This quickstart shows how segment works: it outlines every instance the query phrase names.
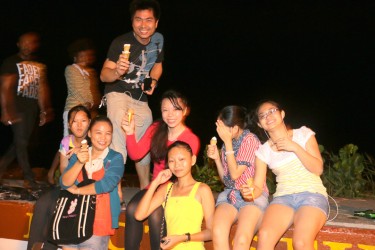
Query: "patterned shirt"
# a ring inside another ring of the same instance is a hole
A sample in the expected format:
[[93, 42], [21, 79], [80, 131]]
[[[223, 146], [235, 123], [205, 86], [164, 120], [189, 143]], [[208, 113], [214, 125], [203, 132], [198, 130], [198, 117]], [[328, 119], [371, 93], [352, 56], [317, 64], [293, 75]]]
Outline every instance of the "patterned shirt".
[[[236, 203], [236, 196], [240, 198], [240, 189], [242, 185], [246, 184], [248, 179], [254, 177], [255, 168], [254, 167], [255, 156], [255, 152], [258, 148], [260, 146], [260, 142], [256, 135], [245, 129], [241, 135], [238, 139], [232, 139], [234, 154], [236, 159], [237, 165], [243, 165], [248, 166], [241, 175], [240, 177], [235, 180], [233, 180], [230, 174], [228, 165], [225, 153], [227, 151], [224, 144], [221, 151], [222, 157], [221, 155], [224, 171], [223, 182], [227, 189], [233, 189], [228, 195], [228, 201], [232, 203], [232, 204]], [[266, 184], [264, 184], [264, 191], [268, 194], [268, 190]]]

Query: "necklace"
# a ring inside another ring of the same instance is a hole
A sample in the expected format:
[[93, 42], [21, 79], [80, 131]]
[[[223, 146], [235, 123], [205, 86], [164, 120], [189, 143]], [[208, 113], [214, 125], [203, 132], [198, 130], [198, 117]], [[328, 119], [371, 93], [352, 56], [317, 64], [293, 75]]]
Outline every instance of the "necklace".
[[[272, 147], [276, 145], [277, 143], [278, 142], [273, 141], [271, 137], [269, 135], [265, 129], [264, 131], [269, 141], [270, 145], [270, 147]], [[286, 137], [288, 138], [289, 137], [289, 133], [286, 126], [284, 122], [283, 121], [285, 130], [286, 133]], [[279, 139], [275, 140], [277, 141]]]

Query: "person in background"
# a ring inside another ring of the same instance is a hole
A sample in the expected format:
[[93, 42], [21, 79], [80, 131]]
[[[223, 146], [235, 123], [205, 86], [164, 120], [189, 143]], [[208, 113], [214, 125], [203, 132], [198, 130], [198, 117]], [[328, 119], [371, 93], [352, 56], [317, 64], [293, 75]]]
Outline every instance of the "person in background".
[[233, 249], [248, 249], [262, 219], [263, 214], [268, 204], [268, 191], [265, 180], [260, 184], [261, 194], [257, 199], [250, 201], [245, 201], [241, 196], [240, 190], [244, 184], [253, 179], [255, 168], [254, 164], [255, 156], [255, 152], [258, 148], [260, 144], [258, 137], [249, 130], [251, 124], [251, 118], [246, 108], [239, 106], [225, 106], [219, 113], [216, 123], [216, 131], [224, 144], [219, 152], [217, 145], [208, 145], [207, 156], [215, 161], [219, 175], [225, 186], [224, 191], [220, 193], [217, 199], [213, 225], [213, 239], [214, 249], [231, 249], [229, 238], [232, 225], [237, 222], [237, 229], [233, 241]]
[[[150, 152], [153, 162], [153, 172], [152, 179], [155, 179], [165, 167], [165, 158], [167, 154], [167, 147], [177, 140], [183, 141], [189, 144], [192, 149], [193, 155], [197, 156], [200, 148], [200, 142], [198, 137], [185, 124], [185, 120], [190, 112], [188, 101], [181, 93], [173, 90], [169, 90], [163, 93], [161, 101], [161, 108], [162, 120], [155, 121], [146, 131], [143, 137], [137, 142], [135, 135], [136, 131], [134, 118], [129, 121], [128, 116], [124, 116], [122, 126], [126, 134], [127, 148], [130, 158], [134, 160], [140, 159]], [[131, 250], [139, 249], [143, 234], [143, 222], [135, 219], [134, 216], [135, 211], [140, 201], [145, 194], [149, 186], [142, 189], [132, 197], [126, 209], [125, 248]], [[159, 205], [148, 217], [151, 250], [160, 250], [160, 231], [163, 215], [163, 208]], [[137, 116], [136, 112], [134, 115]]]
[[[96, 195], [96, 208], [93, 229], [93, 236], [89, 239], [77, 245], [62, 245], [63, 250], [72, 249], [88, 249], [107, 250], [110, 236], [114, 234], [119, 225], [119, 217], [121, 208], [118, 190], [118, 183], [120, 182], [124, 172], [124, 168], [123, 159], [121, 154], [109, 148], [112, 139], [113, 129], [111, 121], [105, 116], [96, 116], [91, 122], [88, 134], [92, 145], [90, 148], [82, 147], [72, 156], [67, 167], [62, 174], [60, 178], [60, 183], [61, 187], [74, 194], [91, 195]], [[77, 187], [77, 184], [83, 180], [82, 175], [82, 168], [86, 168], [88, 178], [96, 180], [96, 182], [82, 187]]]
[[[82, 38], [76, 40], [69, 45], [68, 49], [68, 53], [73, 62], [74, 63], [65, 67], [65, 76], [67, 87], [67, 93], [68, 93], [63, 114], [64, 137], [69, 135], [68, 113], [74, 106], [83, 105], [89, 109], [91, 113], [91, 117], [95, 117], [98, 113], [98, 108], [100, 103], [101, 95], [98, 84], [99, 82], [99, 78], [97, 73], [93, 66], [96, 60], [96, 48], [92, 40], [86, 38]], [[55, 184], [54, 179], [54, 174], [59, 165], [60, 152], [57, 152], [48, 173], [48, 182], [51, 184]]]
[[75, 40], [69, 45], [68, 50], [69, 55], [73, 61], [73, 64], [69, 65], [65, 68], [65, 76], [68, 94], [66, 100], [63, 116], [64, 124], [64, 136], [69, 135], [67, 114], [71, 108], [77, 105], [84, 105], [89, 109], [93, 118], [98, 114], [98, 109], [101, 99], [101, 95], [98, 84], [99, 84], [99, 78], [97, 73], [93, 66], [96, 60], [96, 49], [92, 40], [85, 38]]
[[259, 229], [257, 250], [274, 249], [277, 243], [288, 228], [292, 225], [294, 226], [292, 239], [293, 249], [300, 250], [313, 250], [316, 236], [327, 220], [329, 206], [326, 189], [323, 185], [320, 176], [323, 172], [323, 162], [314, 132], [310, 128], [303, 126], [297, 129], [287, 128], [284, 120], [286, 113], [276, 101], [267, 100], [259, 103], [254, 112], [254, 117], [257, 124], [267, 136], [268, 140], [260, 146], [256, 153], [255, 163], [256, 167], [254, 183], [248, 187], [243, 189], [242, 195], [247, 199], [254, 199], [249, 191], [252, 187], [256, 199], [261, 193], [261, 183], [266, 177], [267, 165], [276, 176], [277, 184], [273, 199], [267, 209]]
[[[30, 228], [30, 234], [29, 236], [27, 250], [38, 249], [37, 246], [41, 249], [55, 250], [59, 247], [47, 241], [50, 228], [51, 221], [59, 194], [60, 190], [60, 186], [55, 186], [50, 190], [43, 194], [35, 203]], [[72, 155], [78, 152], [81, 146], [81, 142], [85, 139], [87, 139], [87, 135], [91, 119], [90, 111], [84, 106], [79, 105], [72, 108], [68, 113], [68, 126], [71, 133], [63, 138], [61, 141], [59, 151], [59, 173], [62, 173], [67, 166]]]
[[[114, 135], [111, 147], [115, 150], [122, 153], [125, 162], [127, 157], [125, 136], [121, 128], [121, 122], [124, 115], [130, 107], [133, 109], [137, 115], [135, 121], [137, 126], [136, 135], [137, 140], [139, 140], [153, 121], [152, 113], [148, 103], [148, 95], [152, 95], [162, 74], [162, 62], [164, 58], [164, 50], [163, 52], [164, 40], [163, 35], [155, 31], [158, 26], [160, 15], [160, 8], [159, 3], [155, 0], [133, 0], [130, 4], [130, 13], [133, 30], [117, 37], [113, 40], [108, 51], [106, 59], [102, 68], [100, 78], [105, 84], [105, 95], [107, 106], [107, 115], [113, 123], [114, 127]], [[135, 163], [141, 189], [145, 188], [150, 182], [150, 155], [148, 154], [142, 159], [138, 159]], [[125, 53], [124, 46], [126, 44], [130, 45], [129, 53]]]
[[[189, 144], [181, 141], [176, 141], [168, 147], [167, 160], [168, 169], [162, 170], [156, 178], [151, 182], [150, 186], [137, 207], [135, 214], [136, 220], [143, 220], [149, 216], [153, 211], [163, 205], [165, 212], [165, 227], [168, 234], [161, 239], [160, 249], [181, 249], [198, 250], [205, 249], [204, 242], [211, 240], [211, 233], [213, 226], [213, 216], [215, 208], [215, 201], [210, 187], [204, 183], [198, 182], [193, 178], [191, 170], [196, 161], [196, 157], [193, 153]], [[176, 179], [173, 183], [167, 181], [171, 180], [172, 176]], [[202, 223], [204, 219], [206, 228], [202, 229]]]
[[38, 33], [34, 32], [28, 32], [20, 35], [17, 45], [19, 52], [5, 59], [0, 70], [1, 96], [1, 122], [7, 126], [11, 126], [13, 134], [13, 141], [0, 161], [0, 183], [7, 168], [13, 161], [16, 158], [23, 171], [24, 182], [24, 186], [28, 188], [35, 188], [39, 186], [35, 179], [30, 165], [28, 152], [29, 140], [37, 121], [39, 112], [39, 126], [42, 126], [53, 119], [53, 111], [50, 100], [50, 93], [47, 78], [47, 67], [41, 61], [37, 54], [40, 47], [40, 37]]

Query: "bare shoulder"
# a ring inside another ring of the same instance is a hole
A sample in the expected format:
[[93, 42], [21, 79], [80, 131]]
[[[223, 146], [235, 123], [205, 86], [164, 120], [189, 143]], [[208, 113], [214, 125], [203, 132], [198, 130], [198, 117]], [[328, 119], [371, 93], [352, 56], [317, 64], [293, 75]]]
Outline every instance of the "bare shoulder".
[[156, 194], [161, 195], [159, 196], [165, 197], [167, 192], [167, 189], [169, 182], [165, 182], [167, 183], [164, 183], [160, 185], [159, 186], [156, 191]]
[[203, 183], [201, 182], [198, 188], [198, 193], [202, 194], [202, 198], [203, 197], [207, 195], [213, 195], [212, 192], [211, 188], [205, 183]]

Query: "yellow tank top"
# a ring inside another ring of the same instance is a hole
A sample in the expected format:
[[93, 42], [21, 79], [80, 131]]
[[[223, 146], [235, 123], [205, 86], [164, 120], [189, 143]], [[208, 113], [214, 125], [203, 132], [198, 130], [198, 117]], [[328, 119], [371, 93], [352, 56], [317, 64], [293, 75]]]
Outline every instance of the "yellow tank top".
[[[201, 182], [194, 183], [194, 185], [188, 196], [182, 196], [172, 197], [170, 191], [165, 209], [165, 215], [168, 235], [183, 235], [186, 233], [194, 234], [201, 231], [202, 223], [204, 215], [202, 205], [199, 201], [195, 199], [196, 192]], [[184, 242], [180, 243], [173, 248], [173, 250], [204, 250], [204, 242], [193, 242]], [[171, 183], [169, 183], [166, 190], [169, 190]]]

